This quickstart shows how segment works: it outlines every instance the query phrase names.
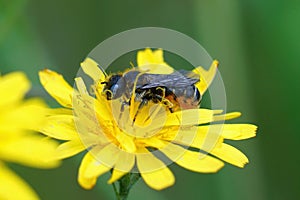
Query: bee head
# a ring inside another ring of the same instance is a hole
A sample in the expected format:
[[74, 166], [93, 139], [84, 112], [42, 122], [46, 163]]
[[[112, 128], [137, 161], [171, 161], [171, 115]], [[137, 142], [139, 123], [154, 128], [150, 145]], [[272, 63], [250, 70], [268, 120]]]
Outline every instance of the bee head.
[[106, 95], [107, 99], [110, 100], [113, 98], [117, 98], [121, 95], [118, 94], [120, 93], [119, 88], [123, 87], [122, 86], [122, 84], [120, 80], [122, 77], [122, 75], [116, 74], [118, 75], [113, 75], [109, 77], [107, 81], [101, 82], [101, 84], [105, 84], [103, 91]]

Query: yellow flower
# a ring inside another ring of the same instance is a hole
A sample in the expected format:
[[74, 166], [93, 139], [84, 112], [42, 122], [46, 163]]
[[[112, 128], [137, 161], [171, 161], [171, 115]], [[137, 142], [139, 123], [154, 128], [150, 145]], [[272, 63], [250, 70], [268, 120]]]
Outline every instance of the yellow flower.
[[23, 101], [22, 99], [31, 86], [25, 75], [20, 72], [15, 72], [0, 77], [0, 189], [0, 199], [14, 199], [33, 200], [38, 199], [38, 197], [30, 186], [17, 175], [5, 166], [4, 162], [12, 162], [28, 166], [39, 168], [50, 168], [57, 167], [59, 163], [55, 158], [55, 150], [58, 144], [54, 141], [37, 134], [31, 132], [34, 130], [39, 129], [44, 122], [43, 117], [47, 108], [45, 104], [39, 99], [32, 98]]
[[[180, 166], [192, 171], [204, 173], [214, 173], [223, 167], [225, 161], [239, 167], [243, 167], [248, 161], [247, 157], [237, 149], [225, 143], [223, 139], [240, 140], [255, 137], [256, 126], [248, 124], [217, 124], [209, 125], [210, 122], [226, 120], [238, 117], [240, 113], [236, 112], [224, 114], [220, 110], [198, 109], [191, 109], [172, 112], [167, 109], [165, 105], [148, 102], [146, 106], [138, 108], [139, 102], [135, 101], [134, 94], [132, 95], [130, 105], [124, 105], [120, 99], [107, 100], [103, 92], [104, 83], [106, 79], [105, 75], [98, 67], [97, 63], [88, 57], [81, 65], [84, 72], [94, 80], [93, 91], [95, 97], [90, 96], [81, 77], [75, 79], [77, 89], [73, 89], [61, 76], [55, 72], [48, 70], [41, 71], [39, 75], [42, 84], [49, 94], [55, 98], [64, 108], [54, 110], [52, 115], [48, 117], [48, 124], [41, 131], [51, 137], [66, 141], [58, 147], [58, 158], [66, 158], [72, 156], [84, 150], [88, 150], [83, 159], [79, 169], [78, 180], [81, 186], [86, 189], [91, 189], [100, 175], [112, 170], [112, 175], [107, 183], [112, 183], [131, 171], [139, 172], [147, 185], [156, 190], [161, 190], [174, 184], [175, 180], [174, 176], [168, 167], [163, 155]], [[174, 71], [169, 65], [164, 62], [162, 50], [153, 51], [148, 49], [138, 52], [138, 69], [144, 73], [153, 73], [168, 74]], [[214, 61], [208, 71], [199, 66], [193, 71], [201, 76], [201, 80], [196, 86], [203, 95], [216, 73], [218, 62]], [[134, 124], [133, 118], [137, 110], [139, 113]], [[194, 150], [187, 149], [191, 146]]]

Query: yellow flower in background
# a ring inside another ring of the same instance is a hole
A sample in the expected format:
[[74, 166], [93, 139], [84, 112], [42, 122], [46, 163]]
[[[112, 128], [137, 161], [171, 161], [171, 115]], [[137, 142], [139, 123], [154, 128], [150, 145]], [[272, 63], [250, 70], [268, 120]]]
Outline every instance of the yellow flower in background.
[[38, 168], [50, 168], [57, 167], [59, 163], [54, 154], [58, 144], [54, 141], [46, 138], [41, 135], [32, 132], [40, 127], [44, 122], [44, 116], [47, 108], [42, 100], [34, 98], [23, 100], [24, 95], [30, 88], [30, 83], [24, 74], [20, 72], [14, 72], [0, 77], [0, 199], [13, 199], [32, 200], [39, 199], [37, 195], [29, 185], [16, 174], [8, 168], [6, 167], [5, 162], [11, 162]]
[[[249, 161], [244, 154], [234, 147], [224, 143], [224, 139], [239, 140], [255, 137], [256, 126], [248, 124], [217, 124], [209, 125], [209, 123], [236, 118], [241, 114], [237, 112], [222, 114], [222, 111], [199, 108], [189, 109], [173, 112], [169, 111], [162, 103], [149, 103], [141, 109], [132, 94], [130, 105], [124, 105], [122, 99], [107, 100], [103, 92], [104, 83], [107, 79], [106, 75], [99, 69], [97, 63], [88, 57], [81, 65], [84, 72], [92, 78], [94, 82], [93, 88], [94, 98], [88, 93], [83, 79], [79, 77], [75, 79], [77, 89], [73, 89], [64, 79], [61, 75], [49, 70], [41, 71], [39, 75], [42, 84], [49, 94], [59, 102], [64, 108], [54, 109], [48, 117], [47, 124], [40, 131], [49, 136], [57, 139], [66, 141], [58, 147], [57, 154], [60, 159], [70, 157], [84, 150], [88, 150], [83, 159], [79, 169], [78, 180], [81, 186], [90, 190], [95, 184], [98, 177], [112, 169], [112, 175], [107, 183], [113, 183], [132, 171], [140, 173], [145, 183], [153, 189], [160, 190], [168, 187], [174, 184], [175, 178], [164, 158], [155, 153], [160, 153], [178, 165], [189, 170], [202, 173], [214, 173], [223, 167], [224, 161], [242, 168]], [[144, 73], [161, 74], [171, 74], [174, 70], [163, 60], [163, 51], [146, 49], [138, 52], [137, 61], [139, 71]], [[193, 72], [200, 75], [200, 81], [196, 85], [202, 96], [212, 81], [217, 70], [218, 63], [214, 60], [208, 72], [201, 67], [196, 68]], [[133, 124], [134, 114], [139, 112]], [[192, 146], [194, 150], [187, 149]]]

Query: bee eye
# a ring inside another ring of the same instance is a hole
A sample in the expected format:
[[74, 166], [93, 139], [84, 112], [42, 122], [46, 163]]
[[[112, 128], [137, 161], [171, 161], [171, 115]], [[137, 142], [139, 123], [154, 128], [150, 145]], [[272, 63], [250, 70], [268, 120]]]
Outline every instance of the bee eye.
[[116, 93], [117, 89], [118, 91], [119, 86], [116, 84], [112, 86], [111, 89], [112, 93]]

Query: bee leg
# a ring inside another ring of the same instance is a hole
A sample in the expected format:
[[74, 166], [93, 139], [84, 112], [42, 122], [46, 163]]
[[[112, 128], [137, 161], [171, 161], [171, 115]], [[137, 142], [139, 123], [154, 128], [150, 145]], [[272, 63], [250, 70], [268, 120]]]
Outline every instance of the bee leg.
[[129, 106], [130, 104], [130, 102], [123, 101], [120, 109], [120, 114], [118, 120], [118, 124], [120, 124], [120, 121], [122, 118], [123, 113], [125, 109], [125, 106]]
[[111, 91], [107, 89], [103, 91], [102, 94], [103, 96], [103, 94], [106, 95], [106, 99], [109, 100], [111, 100], [113, 96], [113, 95], [112, 91]]
[[133, 126], [135, 122], [138, 114], [139, 114], [141, 109], [148, 103], [148, 100], [144, 98], [142, 98], [142, 100], [138, 107], [137, 112], [136, 112], [134, 117], [133, 120], [132, 124]]
[[166, 95], [165, 96], [166, 92], [166, 89], [162, 87], [157, 87], [156, 89], [157, 91], [161, 91], [161, 94], [158, 94], [159, 97], [160, 95], [162, 99], [164, 99]]
[[169, 100], [165, 99], [163, 99], [162, 102], [164, 105], [168, 106], [168, 108], [172, 108], [173, 106], [173, 105]]
[[131, 104], [128, 102], [124, 101], [123, 103], [122, 101], [121, 112], [124, 112], [124, 108], [125, 106], [129, 106]]
[[170, 108], [174, 106], [173, 105], [169, 100], [164, 97], [166, 97], [166, 93], [169, 93], [169, 89], [161, 87], [157, 87], [156, 90], [161, 91], [162, 94], [160, 95], [161, 94], [156, 94], [154, 99], [157, 100]]

